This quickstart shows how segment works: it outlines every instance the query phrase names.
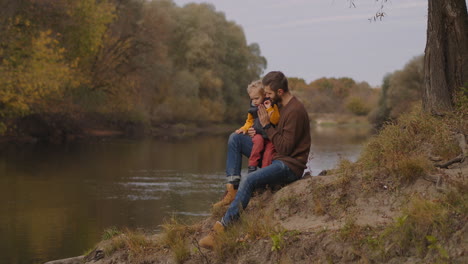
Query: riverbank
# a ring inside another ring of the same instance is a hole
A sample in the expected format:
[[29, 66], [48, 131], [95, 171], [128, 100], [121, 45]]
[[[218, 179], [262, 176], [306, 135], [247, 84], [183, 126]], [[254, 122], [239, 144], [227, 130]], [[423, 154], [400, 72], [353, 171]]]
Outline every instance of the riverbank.
[[344, 160], [335, 169], [328, 172], [326, 176], [306, 177], [277, 191], [267, 190], [257, 194], [246, 209], [241, 220], [227, 231], [216, 236], [216, 245], [213, 252], [199, 248], [197, 241], [209, 232], [214, 223], [225, 211], [213, 211], [210, 217], [194, 224], [183, 224], [174, 219], [163, 225], [164, 232], [156, 234], [146, 234], [125, 230], [108, 230], [104, 233], [103, 240], [84, 257], [86, 263], [327, 263], [466, 263], [468, 259], [466, 254], [468, 182], [468, 169], [466, 140], [467, 120], [458, 116], [441, 119], [419, 113], [412, 113], [399, 119], [397, 124], [389, 125], [368, 143], [359, 160], [354, 163]]
[[349, 114], [345, 114], [323, 113], [309, 113], [309, 117], [314, 125], [323, 127], [328, 126], [370, 126], [367, 116], [360, 116]]
[[[212, 216], [201, 222], [194, 224], [183, 224], [173, 220], [164, 225], [165, 232], [158, 234], [145, 234], [131, 231], [107, 230], [102, 237], [106, 238], [85, 256], [47, 263], [48, 264], [97, 263], [254, 263], [381, 263], [433, 263], [439, 261], [450, 263], [466, 263], [468, 257], [465, 253], [467, 230], [466, 215], [459, 211], [460, 206], [452, 208], [453, 212], [448, 212], [440, 206], [450, 202], [452, 206], [460, 202], [466, 203], [466, 195], [462, 189], [456, 190], [466, 184], [468, 172], [468, 162], [463, 162], [430, 176], [443, 178], [443, 182], [436, 183], [424, 178], [418, 179], [411, 184], [397, 190], [392, 182], [371, 184], [363, 177], [353, 177], [352, 182], [348, 175], [338, 172], [328, 176], [306, 177], [275, 192], [269, 190], [257, 195], [253, 198], [240, 223], [227, 232], [217, 237], [217, 245], [213, 251], [201, 249], [196, 242], [209, 232], [215, 221], [219, 220], [220, 212], [213, 212]], [[435, 237], [431, 232], [435, 229], [439, 232], [439, 228], [448, 228], [447, 234], [438, 233]], [[442, 189], [451, 193], [453, 201], [446, 201]], [[440, 222], [442, 217], [449, 214], [452, 219], [447, 222]]]
[[83, 122], [72, 126], [62, 123], [60, 125], [47, 123], [40, 120], [39, 121], [25, 122], [20, 125], [13, 131], [4, 135], [0, 136], [0, 145], [11, 144], [33, 144], [39, 142], [45, 142], [55, 144], [59, 144], [76, 141], [87, 141], [118, 138], [124, 138], [141, 139], [150, 137], [160, 139], [178, 139], [197, 136], [202, 134], [207, 135], [219, 135], [228, 134], [237, 128], [238, 124], [219, 124], [213, 123], [204, 125], [187, 123], [188, 124], [179, 123], [169, 124], [169, 123], [149, 125], [131, 122], [123, 124], [113, 124], [110, 122]]

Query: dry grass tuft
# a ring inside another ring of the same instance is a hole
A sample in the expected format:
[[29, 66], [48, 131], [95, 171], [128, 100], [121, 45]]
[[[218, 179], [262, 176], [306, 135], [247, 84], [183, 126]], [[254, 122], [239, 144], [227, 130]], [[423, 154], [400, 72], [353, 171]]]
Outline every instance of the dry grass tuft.
[[[455, 140], [448, 124], [451, 119], [439, 119], [435, 117], [424, 113], [417, 107], [413, 112], [402, 115], [395, 123], [389, 123], [374, 137], [367, 144], [357, 164], [366, 170], [376, 169], [386, 171], [386, 176], [393, 178], [394, 182], [401, 184], [409, 183], [426, 174], [430, 173], [434, 168], [429, 160], [429, 156], [437, 156], [447, 160], [455, 157], [460, 154], [460, 148]], [[369, 180], [375, 180], [371, 176]]]
[[447, 238], [448, 233], [449, 214], [447, 209], [439, 203], [425, 200], [416, 196], [401, 217], [397, 218], [394, 224], [385, 230], [382, 236], [382, 240], [386, 242], [382, 251], [382, 255], [384, 259], [392, 256], [399, 255], [408, 256], [415, 255], [422, 257], [427, 253], [429, 244], [431, 238]]
[[141, 256], [147, 249], [156, 247], [156, 244], [148, 238], [145, 234], [138, 232], [126, 229], [118, 232], [118, 234], [108, 239], [110, 242], [105, 246], [104, 251], [107, 255], [111, 255], [115, 252], [119, 250], [126, 249], [130, 258]]
[[427, 200], [419, 196], [414, 196], [411, 200], [407, 208], [403, 210], [403, 215], [396, 219], [396, 221], [383, 232], [380, 238], [380, 260], [384, 261], [396, 256], [417, 256], [423, 258], [427, 258], [429, 254], [433, 261], [440, 263], [450, 263], [451, 259], [446, 248], [448, 240], [465, 227], [468, 214], [467, 208], [468, 192], [466, 183], [458, 186], [454, 186], [445, 194], [441, 195], [440, 199], [434, 200]]
[[225, 232], [216, 236], [216, 243], [214, 249], [215, 254], [220, 261], [225, 261], [227, 257], [231, 256], [237, 252], [247, 249], [251, 243], [257, 240], [274, 236], [273, 234], [283, 231], [281, 227], [276, 224], [273, 220], [273, 213], [268, 210], [262, 210], [259, 208], [264, 208], [263, 202], [259, 202], [251, 207], [246, 211], [243, 212], [239, 220], [231, 226], [225, 230]]
[[396, 165], [396, 167], [393, 173], [400, 183], [412, 183], [418, 179], [429, 173], [429, 172], [433, 170], [433, 166], [431, 162], [425, 157], [421, 156], [413, 156], [406, 159], [399, 160]]
[[190, 257], [190, 249], [191, 239], [193, 235], [196, 231], [198, 227], [194, 226], [195, 225], [190, 226], [185, 224], [180, 223], [174, 216], [169, 221], [162, 225], [163, 229], [163, 233], [160, 242], [163, 246], [168, 247], [172, 252], [176, 263], [182, 263]]
[[222, 206], [218, 207], [212, 207], [211, 210], [211, 216], [216, 219], [223, 217], [228, 208], [228, 206]]
[[[333, 181], [315, 185], [312, 194], [314, 203], [313, 212], [318, 215], [328, 215], [334, 218], [339, 218], [342, 214], [348, 208], [354, 204], [354, 193], [353, 189], [357, 182], [358, 177], [350, 172], [354, 170], [354, 167], [350, 165], [343, 165], [336, 169], [334, 173], [339, 173], [337, 178]], [[348, 163], [348, 161], [342, 161], [341, 164]]]

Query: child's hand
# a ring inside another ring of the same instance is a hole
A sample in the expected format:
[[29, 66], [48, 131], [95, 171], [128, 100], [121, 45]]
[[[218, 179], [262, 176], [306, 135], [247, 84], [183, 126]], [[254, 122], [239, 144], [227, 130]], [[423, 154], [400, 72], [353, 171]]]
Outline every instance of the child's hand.
[[269, 109], [271, 106], [271, 100], [267, 100], [263, 103], [265, 107], [267, 109]]
[[247, 132], [248, 132], [249, 135], [252, 139], [253, 137], [256, 133], [255, 129], [252, 127], [250, 127]]

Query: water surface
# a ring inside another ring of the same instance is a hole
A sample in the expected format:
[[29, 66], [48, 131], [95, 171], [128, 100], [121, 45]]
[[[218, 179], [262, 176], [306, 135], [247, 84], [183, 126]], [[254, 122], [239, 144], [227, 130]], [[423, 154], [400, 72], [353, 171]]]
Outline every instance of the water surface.
[[[0, 153], [0, 263], [40, 263], [50, 260], [80, 255], [100, 241], [103, 230], [112, 226], [156, 232], [164, 221], [172, 216], [194, 220], [208, 216], [210, 207], [223, 193], [227, 135], [199, 137], [176, 141], [164, 140], [116, 140], [56, 145], [35, 145], [3, 148]], [[312, 158], [308, 166], [313, 176], [324, 169], [332, 168], [341, 157], [355, 161], [369, 133], [369, 128], [351, 128], [327, 127], [312, 130]]]

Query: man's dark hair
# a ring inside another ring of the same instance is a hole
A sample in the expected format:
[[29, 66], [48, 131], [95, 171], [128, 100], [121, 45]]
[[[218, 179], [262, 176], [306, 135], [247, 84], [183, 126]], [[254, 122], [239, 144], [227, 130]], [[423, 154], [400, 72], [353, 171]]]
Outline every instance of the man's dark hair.
[[288, 81], [286, 77], [282, 72], [278, 71], [271, 71], [263, 77], [262, 82], [264, 86], [269, 86], [272, 90], [276, 92], [280, 89], [281, 89], [285, 92], [289, 92], [288, 85]]

